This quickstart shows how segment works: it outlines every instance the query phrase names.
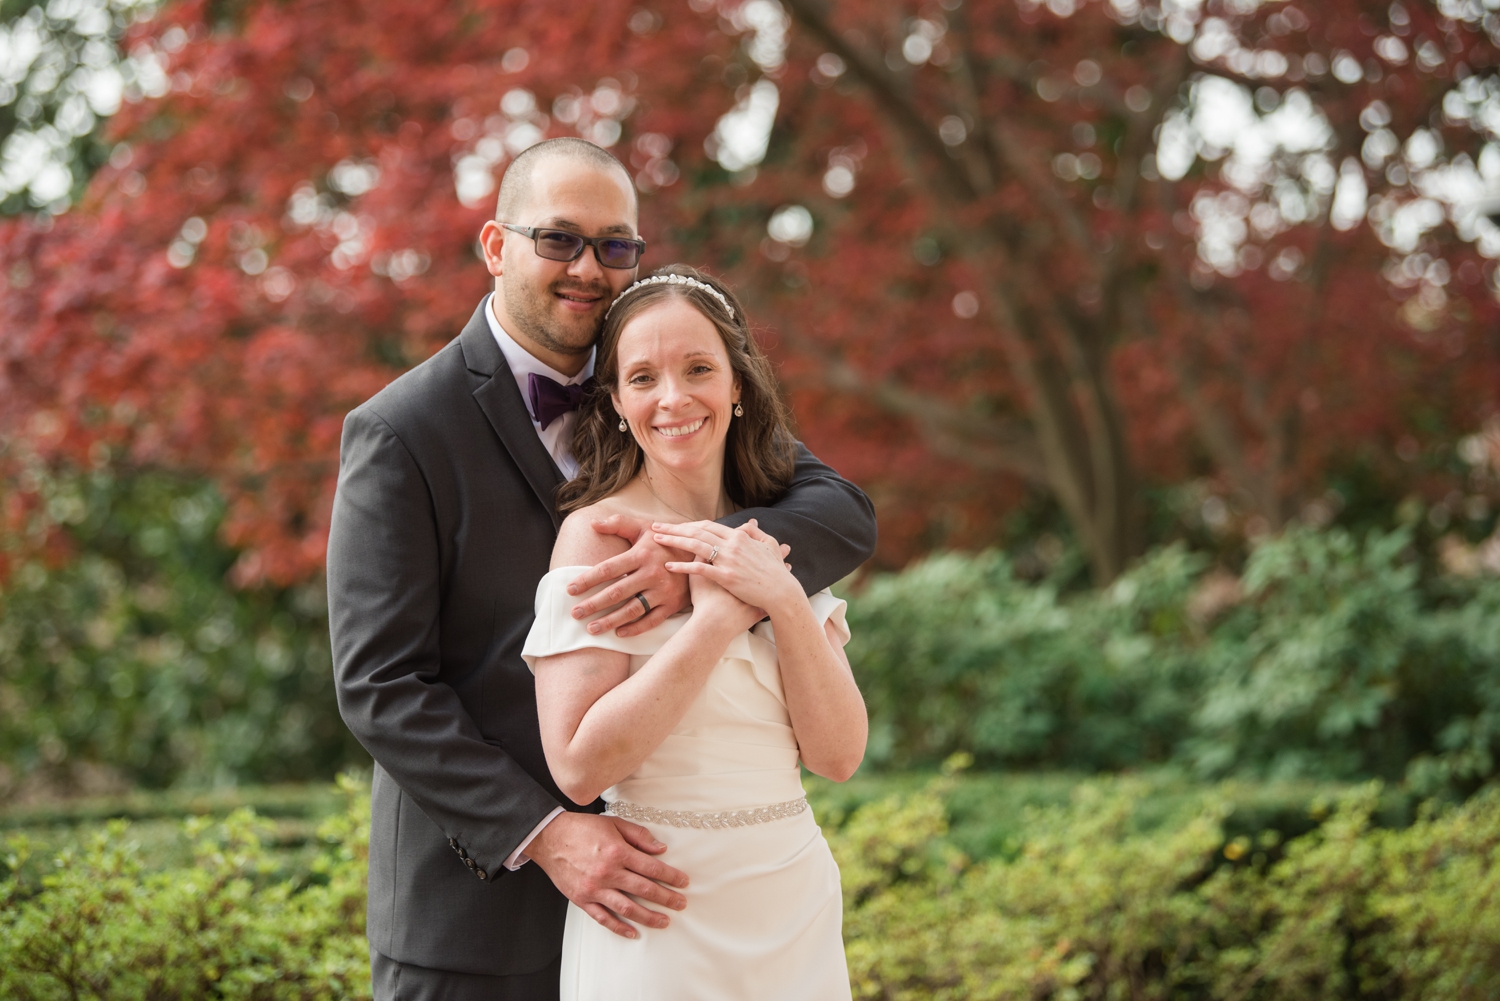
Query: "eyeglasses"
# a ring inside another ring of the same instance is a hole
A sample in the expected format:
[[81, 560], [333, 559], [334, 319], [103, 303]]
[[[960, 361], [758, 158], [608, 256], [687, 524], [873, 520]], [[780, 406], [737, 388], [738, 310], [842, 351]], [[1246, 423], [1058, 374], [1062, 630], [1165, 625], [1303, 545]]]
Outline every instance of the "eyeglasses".
[[527, 227], [502, 222], [501, 227], [533, 239], [537, 256], [551, 260], [571, 262], [580, 257], [586, 246], [592, 246], [597, 260], [602, 266], [617, 269], [626, 269], [636, 267], [645, 248], [645, 241], [621, 237], [604, 237], [588, 238], [572, 232], [554, 229]]

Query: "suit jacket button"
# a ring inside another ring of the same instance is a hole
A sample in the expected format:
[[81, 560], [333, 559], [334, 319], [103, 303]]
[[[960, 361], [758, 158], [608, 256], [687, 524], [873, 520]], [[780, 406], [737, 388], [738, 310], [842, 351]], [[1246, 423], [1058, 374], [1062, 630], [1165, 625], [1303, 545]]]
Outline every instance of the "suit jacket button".
[[479, 869], [475, 872], [479, 879], [483, 880], [487, 880], [487, 874], [484, 869]]
[[467, 866], [472, 869], [476, 869], [476, 863], [471, 859], [465, 857], [464, 861]]
[[455, 838], [451, 838], [447, 840], [449, 845], [456, 850], [458, 847], [458, 843]]

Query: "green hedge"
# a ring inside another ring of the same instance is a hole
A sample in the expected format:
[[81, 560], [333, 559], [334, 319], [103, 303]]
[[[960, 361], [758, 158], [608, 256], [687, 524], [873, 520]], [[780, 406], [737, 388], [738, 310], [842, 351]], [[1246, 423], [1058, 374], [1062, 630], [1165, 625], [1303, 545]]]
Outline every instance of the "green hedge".
[[[843, 818], [824, 801], [817, 807], [842, 870], [847, 951], [856, 997], [897, 1001], [980, 999], [1386, 999], [1500, 998], [1500, 792], [1491, 788], [1461, 805], [1427, 809], [1407, 828], [1372, 826], [1380, 787], [1360, 786], [1337, 804], [1310, 804], [1320, 824], [1303, 836], [1226, 834], [1231, 798], [1221, 791], [1203, 791], [1176, 821], [1158, 824], [1144, 817], [1158, 788], [1146, 777], [1080, 783], [1067, 803], [1025, 810], [1006, 852], [994, 859], [972, 862], [948, 840], [945, 802], [957, 781], [949, 775], [913, 791], [868, 802]], [[51, 860], [26, 857], [26, 845], [12, 843], [0, 897], [0, 999], [364, 999], [370, 992], [363, 928], [368, 799], [361, 784], [343, 780], [348, 807], [321, 828], [323, 855], [309, 871], [287, 874], [259, 838], [256, 816], [244, 810], [225, 821], [193, 820], [185, 830], [198, 849], [194, 865], [146, 872], [127, 825], [112, 822], [82, 850]]]
[[1418, 789], [1471, 789], [1493, 773], [1500, 744], [1500, 579], [1422, 578], [1404, 531], [1356, 539], [1347, 532], [1295, 530], [1257, 547], [1239, 581], [1209, 570], [1206, 559], [1175, 546], [1156, 551], [1107, 590], [1064, 598], [1053, 585], [1023, 583], [1002, 554], [938, 555], [897, 574], [878, 577], [851, 598], [851, 659], [872, 712], [871, 762], [898, 767], [935, 762], [956, 751], [970, 752], [986, 766], [1038, 766], [1108, 771], [1175, 759], [1207, 777], [1225, 775], [1411, 778]]

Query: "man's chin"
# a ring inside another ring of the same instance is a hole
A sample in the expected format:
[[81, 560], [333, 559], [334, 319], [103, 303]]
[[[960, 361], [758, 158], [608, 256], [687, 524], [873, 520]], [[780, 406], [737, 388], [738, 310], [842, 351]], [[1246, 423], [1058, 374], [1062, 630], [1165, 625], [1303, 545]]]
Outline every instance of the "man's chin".
[[586, 349], [594, 344], [602, 330], [604, 317], [604, 309], [602, 305], [587, 313], [580, 313], [564, 306], [558, 306], [552, 312], [552, 333], [555, 340], [561, 345]]

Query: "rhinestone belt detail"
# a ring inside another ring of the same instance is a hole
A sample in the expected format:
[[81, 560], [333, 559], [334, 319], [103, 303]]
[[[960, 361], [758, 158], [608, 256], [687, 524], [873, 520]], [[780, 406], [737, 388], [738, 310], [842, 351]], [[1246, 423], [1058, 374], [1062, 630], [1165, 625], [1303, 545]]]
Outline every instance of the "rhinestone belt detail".
[[608, 805], [605, 814], [641, 823], [654, 823], [683, 828], [712, 829], [743, 827], [765, 823], [797, 815], [808, 809], [807, 798], [803, 797], [794, 800], [753, 809], [717, 812], [703, 812], [664, 810], [625, 801], [617, 801]]

